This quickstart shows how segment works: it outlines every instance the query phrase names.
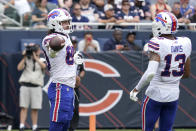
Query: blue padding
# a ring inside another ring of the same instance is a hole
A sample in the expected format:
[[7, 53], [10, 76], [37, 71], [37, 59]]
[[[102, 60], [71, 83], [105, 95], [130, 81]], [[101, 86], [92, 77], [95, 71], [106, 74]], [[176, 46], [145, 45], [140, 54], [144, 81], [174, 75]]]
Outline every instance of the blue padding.
[[22, 52], [25, 48], [25, 44], [27, 44], [27, 45], [31, 43], [38, 44], [39, 44], [41, 48], [42, 39], [21, 39], [20, 42], [20, 49]]
[[103, 51], [103, 49], [105, 42], [109, 39], [107, 38], [97, 38], [97, 40], [99, 43], [101, 51]]
[[141, 40], [135, 40], [134, 43], [141, 48], [143, 48], [143, 41]]

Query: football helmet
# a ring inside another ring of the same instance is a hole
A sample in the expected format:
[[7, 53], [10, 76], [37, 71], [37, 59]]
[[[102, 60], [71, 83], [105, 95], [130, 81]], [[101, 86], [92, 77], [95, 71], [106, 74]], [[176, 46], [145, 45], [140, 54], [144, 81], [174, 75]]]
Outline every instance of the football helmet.
[[158, 14], [157, 14], [152, 24], [152, 28], [153, 36], [156, 37], [160, 36], [162, 34], [172, 34], [176, 33], [178, 26], [178, 21], [174, 14], [173, 14], [169, 12], [162, 12]]
[[[53, 10], [49, 12], [47, 21], [48, 23], [48, 24], [49, 29], [53, 29], [56, 31], [54, 32], [59, 32], [65, 34], [67, 34], [73, 32], [73, 27], [71, 23], [72, 19], [72, 17], [71, 17], [69, 12], [67, 10], [59, 8], [60, 9], [53, 9]], [[66, 25], [70, 27], [68, 29], [64, 29], [61, 22], [63, 21], [68, 21], [69, 23], [69, 25]]]

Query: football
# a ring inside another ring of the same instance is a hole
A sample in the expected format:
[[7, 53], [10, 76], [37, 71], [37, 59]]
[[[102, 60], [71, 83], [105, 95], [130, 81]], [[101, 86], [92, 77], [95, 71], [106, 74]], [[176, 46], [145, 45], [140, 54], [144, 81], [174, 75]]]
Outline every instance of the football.
[[58, 51], [64, 47], [65, 43], [64, 44], [65, 41], [62, 37], [56, 36], [52, 38], [49, 43], [50, 48], [54, 50], [54, 51]]

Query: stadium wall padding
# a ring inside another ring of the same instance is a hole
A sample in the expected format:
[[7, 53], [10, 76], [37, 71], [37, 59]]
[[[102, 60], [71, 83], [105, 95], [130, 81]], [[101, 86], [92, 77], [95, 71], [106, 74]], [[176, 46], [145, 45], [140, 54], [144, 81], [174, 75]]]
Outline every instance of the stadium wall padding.
[[[40, 41], [42, 40], [45, 35], [47, 35], [47, 31], [35, 31], [31, 30], [27, 31], [23, 30], [0, 30], [0, 53], [15, 53], [21, 51], [21, 45], [22, 39], [40, 39]], [[100, 47], [103, 47], [104, 41], [112, 37], [112, 31], [108, 31], [106, 30], [104, 31], [93, 31], [94, 39], [98, 40], [100, 43]], [[193, 44], [193, 50], [196, 50], [196, 44], [193, 43], [196, 41], [196, 32], [190, 31], [180, 31], [175, 35], [178, 36], [186, 36], [190, 38], [192, 40]], [[149, 40], [150, 34], [151, 36], [151, 31], [136, 31], [137, 34], [136, 37], [137, 40], [142, 40], [143, 42], [144, 43]], [[76, 31], [70, 34], [71, 35], [77, 36], [79, 39], [83, 38], [85, 31]], [[127, 32], [129, 31], [123, 31], [123, 37], [125, 40]]]
[[[148, 59], [145, 55], [140, 52], [105, 52], [103, 53], [95, 53], [85, 54], [85, 62], [86, 72], [85, 76], [82, 80], [80, 87], [80, 103], [84, 105], [90, 106], [94, 105], [99, 104], [98, 108], [103, 108], [99, 113], [97, 110], [96, 121], [97, 128], [141, 128], [141, 105], [142, 101], [145, 97], [144, 90], [139, 94], [140, 103], [135, 103], [129, 99], [129, 93], [135, 86], [141, 77], [146, 68], [148, 63]], [[19, 53], [12, 54], [0, 54], [0, 111], [5, 112], [14, 117], [14, 124], [17, 128], [19, 124], [19, 85], [18, 80], [21, 74], [22, 73], [17, 71], [17, 65], [22, 57]], [[179, 104], [174, 126], [177, 127], [196, 127], [196, 91], [195, 87], [196, 83], [196, 69], [193, 67], [196, 67], [196, 52], [193, 52], [191, 56], [191, 75], [189, 79], [185, 79], [181, 81], [180, 87], [181, 91], [179, 102]], [[46, 93], [43, 93], [43, 108], [39, 112], [39, 120], [38, 125], [42, 128], [49, 128], [49, 104], [48, 99]], [[100, 104], [100, 101], [106, 99], [106, 94], [111, 90], [115, 92], [119, 91], [122, 93], [114, 104], [108, 108], [107, 107], [108, 102], [104, 104]], [[79, 128], [89, 128], [89, 119], [88, 115], [93, 112], [92, 109], [91, 111], [87, 111], [86, 116], [80, 116]], [[26, 123], [26, 127], [31, 128], [31, 123], [29, 115]], [[46, 84], [49, 78], [48, 72], [46, 72], [45, 82]], [[98, 66], [90, 66], [93, 64], [91, 63], [98, 64]]]

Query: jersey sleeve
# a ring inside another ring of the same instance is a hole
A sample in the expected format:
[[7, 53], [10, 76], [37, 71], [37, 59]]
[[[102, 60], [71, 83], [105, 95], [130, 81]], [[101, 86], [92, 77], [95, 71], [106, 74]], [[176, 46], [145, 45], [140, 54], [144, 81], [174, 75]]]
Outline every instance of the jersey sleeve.
[[190, 56], [192, 51], [192, 45], [191, 40], [187, 37], [185, 37], [187, 44], [186, 50], [188, 51], [186, 51], [188, 56]]
[[49, 35], [48, 35], [44, 38], [42, 42], [42, 46], [45, 47], [49, 46], [49, 43], [52, 38], [58, 35], [54, 33]]
[[160, 45], [157, 39], [156, 38], [152, 38], [152, 39], [148, 41], [146, 46], [148, 46], [145, 48], [149, 48], [146, 50], [149, 52], [153, 52], [158, 54], [159, 56], [160, 54]]
[[53, 37], [47, 37], [47, 36], [43, 39], [42, 44], [42, 46], [45, 47], [49, 46], [49, 43], [52, 38]]

